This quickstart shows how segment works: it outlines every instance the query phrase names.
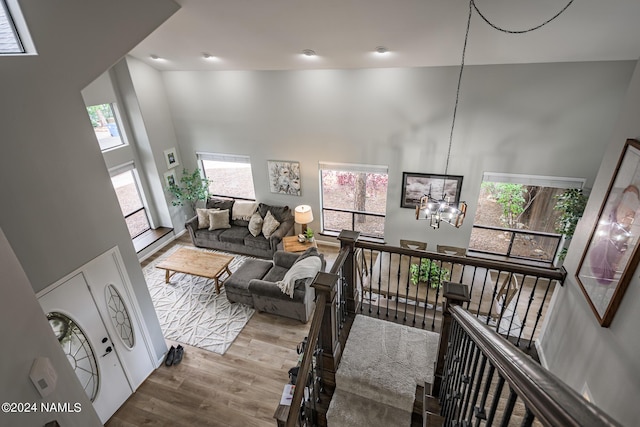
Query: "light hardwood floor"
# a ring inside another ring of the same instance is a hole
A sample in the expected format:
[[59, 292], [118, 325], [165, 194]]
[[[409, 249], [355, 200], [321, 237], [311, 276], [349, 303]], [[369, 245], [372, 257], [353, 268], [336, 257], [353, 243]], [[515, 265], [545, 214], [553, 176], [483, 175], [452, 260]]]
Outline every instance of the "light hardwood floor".
[[[163, 365], [153, 372], [105, 425], [109, 427], [126, 426], [251, 426], [259, 427], [276, 425], [273, 415], [278, 405], [283, 387], [288, 381], [288, 370], [297, 364], [296, 346], [307, 335], [310, 324], [304, 324], [295, 320], [256, 312], [225, 354], [221, 355], [186, 345], [183, 361], [178, 365], [169, 367]], [[184, 236], [143, 262], [144, 266], [156, 259], [175, 244], [191, 245], [190, 240]], [[337, 253], [337, 249], [322, 246], [321, 251], [326, 254], [330, 264]], [[177, 343], [166, 341], [169, 346]]]

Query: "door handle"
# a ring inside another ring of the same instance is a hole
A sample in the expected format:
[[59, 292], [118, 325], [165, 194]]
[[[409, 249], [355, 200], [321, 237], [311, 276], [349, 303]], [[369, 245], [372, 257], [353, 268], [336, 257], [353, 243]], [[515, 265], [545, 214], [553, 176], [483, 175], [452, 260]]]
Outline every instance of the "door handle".
[[107, 352], [100, 357], [104, 357], [113, 351], [113, 348], [110, 346], [108, 346], [105, 351]]

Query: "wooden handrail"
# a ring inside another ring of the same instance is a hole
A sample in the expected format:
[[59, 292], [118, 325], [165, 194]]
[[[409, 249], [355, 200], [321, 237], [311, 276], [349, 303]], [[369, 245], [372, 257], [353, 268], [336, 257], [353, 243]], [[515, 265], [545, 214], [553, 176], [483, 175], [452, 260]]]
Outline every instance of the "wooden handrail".
[[557, 280], [562, 284], [566, 276], [566, 271], [563, 267], [557, 268], [549, 268], [530, 266], [527, 265], [470, 256], [461, 256], [442, 253], [390, 246], [383, 244], [361, 241], [357, 241], [356, 247], [364, 249], [410, 256], [416, 258], [426, 258], [434, 260], [495, 270], [539, 277], [553, 280]]
[[[286, 427], [295, 427], [298, 421], [307, 380], [311, 366], [312, 357], [315, 350], [325, 310], [321, 309], [316, 309], [314, 313], [302, 361], [297, 376], [297, 383], [295, 389], [286, 423]], [[319, 294], [316, 300], [316, 307], [324, 307], [326, 303], [326, 296], [323, 294]]]
[[573, 426], [577, 427], [596, 426], [620, 426], [617, 422], [594, 405], [587, 401], [553, 374], [513, 347], [509, 342], [481, 323], [472, 315], [458, 305], [450, 309], [454, 320], [461, 326], [495, 368], [508, 383], [539, 421], [548, 426]]

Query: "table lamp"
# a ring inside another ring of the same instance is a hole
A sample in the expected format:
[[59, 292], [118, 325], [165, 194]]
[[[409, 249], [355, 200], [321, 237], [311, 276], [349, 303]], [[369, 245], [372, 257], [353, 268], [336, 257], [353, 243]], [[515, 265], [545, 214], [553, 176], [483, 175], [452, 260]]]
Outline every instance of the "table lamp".
[[301, 232], [304, 234], [307, 228], [307, 224], [313, 222], [313, 214], [310, 205], [300, 205], [295, 208], [294, 213], [295, 222], [302, 225]]

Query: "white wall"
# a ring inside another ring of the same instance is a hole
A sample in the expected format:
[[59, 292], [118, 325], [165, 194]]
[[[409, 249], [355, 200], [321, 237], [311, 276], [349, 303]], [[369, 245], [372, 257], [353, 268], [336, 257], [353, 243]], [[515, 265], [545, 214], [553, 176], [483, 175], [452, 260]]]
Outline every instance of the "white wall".
[[[151, 334], [158, 359], [166, 347], [136, 255], [85, 108], [81, 91], [179, 8], [171, 0], [114, 0], [107, 4], [75, 0], [67, 2], [43, 2], [39, 0], [21, 0], [21, 6], [38, 53], [35, 57], [3, 57], [0, 84], [0, 99], [2, 147], [5, 158], [0, 173], [0, 199], [4, 201], [0, 214], [0, 223], [33, 288], [37, 292], [114, 246], [118, 245]], [[11, 349], [21, 349], [23, 341], [33, 340], [28, 323], [24, 327], [22, 340], [10, 342]], [[20, 350], [9, 350], [4, 353], [3, 360], [19, 360], [22, 356]], [[14, 324], [14, 320], [4, 312], [0, 312], [2, 324]]]
[[595, 403], [624, 425], [635, 426], [640, 418], [640, 343], [638, 332], [640, 321], [640, 280], [636, 270], [610, 327], [602, 329], [580, 289], [575, 277], [579, 260], [585, 248], [623, 148], [626, 138], [640, 138], [640, 62], [636, 67], [628, 91], [626, 100], [617, 124], [607, 139], [608, 145], [582, 220], [578, 224], [564, 264], [568, 274], [564, 287], [557, 287], [553, 309], [549, 315], [545, 333], [540, 343], [548, 368], [578, 392], [587, 384]]
[[[257, 200], [294, 206], [304, 203], [313, 206], [316, 220], [311, 226], [319, 230], [318, 160], [389, 165], [389, 187], [385, 233], [387, 242], [393, 244], [406, 237], [437, 243], [467, 246], [483, 171], [564, 176], [586, 178], [588, 187], [592, 184], [618, 113], [634, 66], [633, 62], [599, 62], [519, 65], [471, 66], [465, 67], [449, 172], [464, 176], [462, 196], [469, 204], [469, 218], [460, 230], [444, 227], [437, 231], [430, 230], [425, 222], [415, 221], [413, 210], [400, 208], [402, 171], [443, 174], [459, 67], [395, 69], [288, 71], [163, 72], [164, 89], [157, 85], [156, 92], [166, 90], [183, 163], [190, 168], [196, 167], [195, 151], [206, 151], [251, 155]], [[302, 175], [302, 197], [271, 194], [268, 189], [266, 160], [300, 160]]]

